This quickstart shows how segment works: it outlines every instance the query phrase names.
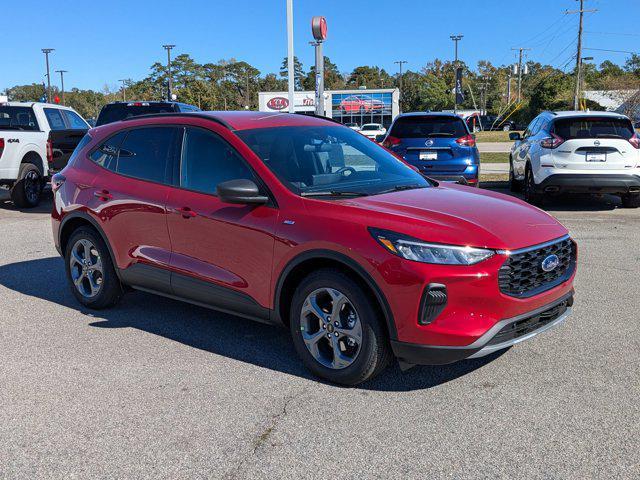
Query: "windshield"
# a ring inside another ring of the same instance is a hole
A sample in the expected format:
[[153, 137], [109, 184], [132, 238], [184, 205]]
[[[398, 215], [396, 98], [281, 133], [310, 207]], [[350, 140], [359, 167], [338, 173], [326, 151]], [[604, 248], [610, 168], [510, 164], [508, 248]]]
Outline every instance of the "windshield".
[[323, 126], [321, 127], [278, 127], [240, 131], [236, 133], [289, 189], [302, 196], [323, 195], [372, 195], [399, 189], [428, 187], [429, 183], [421, 175], [410, 168], [384, 149], [362, 135], [348, 128], [340, 126]]
[[633, 127], [630, 120], [624, 118], [604, 117], [576, 117], [578, 118], [557, 119], [554, 123], [554, 133], [565, 140], [573, 139], [594, 138], [621, 138], [627, 140], [631, 138], [634, 134]]
[[135, 116], [159, 113], [175, 112], [177, 108], [172, 104], [166, 103], [149, 103], [151, 104], [143, 105], [111, 104], [103, 107], [97, 119], [96, 126], [103, 125]]
[[361, 129], [364, 131], [369, 131], [378, 130], [382, 127], [380, 125], [374, 124], [365, 124], [367, 125], [363, 125]]
[[30, 107], [6, 106], [0, 106], [0, 130], [38, 131], [39, 127], [32, 108]]
[[449, 116], [434, 115], [432, 116], [410, 116], [398, 118], [394, 125], [390, 135], [397, 138], [438, 138], [459, 138], [468, 134], [464, 122], [459, 117]]

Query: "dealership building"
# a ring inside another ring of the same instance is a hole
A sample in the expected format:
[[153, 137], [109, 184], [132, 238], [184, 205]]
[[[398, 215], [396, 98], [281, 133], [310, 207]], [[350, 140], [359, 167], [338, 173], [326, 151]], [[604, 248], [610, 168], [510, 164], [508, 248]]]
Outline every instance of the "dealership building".
[[[393, 120], [399, 113], [399, 89], [365, 89], [343, 90], [324, 90], [324, 104], [325, 115], [344, 124], [356, 124], [360, 126], [367, 123], [379, 123], [388, 128]], [[259, 110], [265, 112], [276, 112], [280, 111], [287, 112], [289, 108], [288, 92], [259, 92]], [[296, 91], [294, 95], [294, 111], [298, 113], [315, 114], [315, 91]]]

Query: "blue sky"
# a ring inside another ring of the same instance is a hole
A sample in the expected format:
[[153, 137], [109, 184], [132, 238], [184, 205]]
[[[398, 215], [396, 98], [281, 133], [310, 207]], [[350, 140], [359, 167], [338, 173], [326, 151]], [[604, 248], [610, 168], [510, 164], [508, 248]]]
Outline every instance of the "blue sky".
[[[40, 51], [42, 47], [56, 48], [51, 57], [52, 70], [66, 69], [65, 87], [101, 89], [105, 84], [115, 87], [119, 78], [143, 78], [153, 62], [166, 60], [162, 43], [176, 43], [175, 54], [188, 53], [201, 63], [231, 58], [247, 61], [265, 73], [277, 72], [286, 53], [285, 0], [104, 0], [92, 2], [69, 0], [54, 3], [42, 0], [24, 0], [18, 10], [4, 11], [0, 49], [0, 91], [16, 84], [39, 82], [44, 79], [44, 57]], [[313, 61], [309, 18], [314, 15], [326, 15], [329, 29], [325, 52], [345, 73], [359, 65], [378, 65], [395, 73], [394, 59], [408, 60], [406, 68], [417, 70], [433, 57], [450, 58], [453, 54], [451, 33], [464, 33], [460, 45], [460, 58], [473, 65], [482, 58], [499, 65], [512, 62], [516, 56], [509, 48], [519, 46], [532, 47], [528, 58], [561, 67], [568, 63], [575, 49], [577, 15], [563, 15], [564, 10], [578, 8], [576, 0], [394, 0], [294, 0], [296, 54], [307, 69]], [[598, 13], [585, 15], [585, 47], [604, 49], [640, 51], [640, 31], [636, 28], [640, 14], [640, 0], [586, 0], [586, 8], [598, 8]], [[587, 50], [583, 56], [593, 56], [598, 64], [606, 58], [621, 64], [626, 59], [624, 54]], [[57, 84], [59, 78], [56, 73], [51, 79]]]

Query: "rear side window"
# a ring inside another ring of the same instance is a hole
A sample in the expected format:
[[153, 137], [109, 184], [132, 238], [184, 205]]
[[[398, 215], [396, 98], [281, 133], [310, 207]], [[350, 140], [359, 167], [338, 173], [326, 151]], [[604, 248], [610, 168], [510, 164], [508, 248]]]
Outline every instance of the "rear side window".
[[554, 133], [565, 140], [587, 138], [619, 138], [627, 140], [633, 136], [634, 132], [631, 122], [627, 119], [623, 118], [601, 117], [593, 116], [595, 117], [581, 117], [561, 119], [555, 120], [553, 127]]
[[59, 109], [44, 108], [44, 112], [48, 122], [51, 130], [63, 130], [67, 128], [64, 122], [63, 118]]
[[170, 162], [176, 138], [176, 132], [181, 130], [176, 128], [166, 127], [149, 127], [130, 130], [119, 148], [116, 167], [116, 172], [123, 175], [159, 183], [169, 183], [170, 177], [169, 172], [172, 167]]
[[87, 134], [86, 133], [74, 150], [72, 154], [69, 159], [68, 163], [69, 165], [73, 165], [78, 156], [79, 152], [90, 142], [92, 138]]
[[392, 128], [390, 135], [399, 138], [457, 138], [462, 137], [468, 134], [466, 127], [462, 119], [451, 116], [437, 116], [410, 116], [398, 118]]
[[0, 130], [33, 131], [38, 131], [39, 127], [33, 111], [31, 107], [5, 106], [0, 106]]
[[180, 185], [184, 188], [210, 194], [215, 194], [217, 185], [228, 180], [239, 179], [254, 179], [254, 175], [243, 159], [229, 144], [216, 134], [206, 130], [195, 128], [187, 128], [185, 134], [183, 142], [182, 159], [180, 171]]
[[[91, 160], [103, 167], [113, 171], [116, 171], [116, 164], [119, 150], [123, 140], [126, 135], [126, 132], [120, 132], [111, 137], [99, 146], [90, 156]], [[85, 134], [85, 138], [89, 137]]]
[[70, 129], [88, 129], [88, 126], [84, 120], [76, 113], [72, 111], [66, 110], [61, 110], [66, 119]]

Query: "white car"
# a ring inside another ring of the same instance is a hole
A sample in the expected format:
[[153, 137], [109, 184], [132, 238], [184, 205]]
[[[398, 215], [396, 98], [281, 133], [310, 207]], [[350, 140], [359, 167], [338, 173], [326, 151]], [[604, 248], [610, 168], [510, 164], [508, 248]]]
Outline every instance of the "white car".
[[49, 177], [66, 166], [75, 148], [83, 138], [90, 127], [80, 115], [70, 108], [54, 104], [27, 102], [2, 102], [0, 106], [0, 185], [10, 189], [11, 199], [18, 208], [34, 207], [39, 203], [44, 184]]
[[636, 208], [640, 206], [640, 140], [627, 116], [610, 112], [589, 112], [568, 111], [564, 112], [543, 112], [530, 123], [522, 137], [516, 132], [510, 134], [510, 138], [515, 141], [510, 153], [510, 186], [513, 192], [523, 189], [525, 198], [529, 203], [540, 204], [549, 195], [564, 193], [604, 193], [620, 195], [624, 207]]
[[368, 124], [363, 124], [359, 131], [362, 134], [374, 140], [380, 135], [384, 135], [387, 131], [385, 127], [381, 124], [375, 123], [370, 123]]

